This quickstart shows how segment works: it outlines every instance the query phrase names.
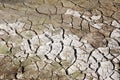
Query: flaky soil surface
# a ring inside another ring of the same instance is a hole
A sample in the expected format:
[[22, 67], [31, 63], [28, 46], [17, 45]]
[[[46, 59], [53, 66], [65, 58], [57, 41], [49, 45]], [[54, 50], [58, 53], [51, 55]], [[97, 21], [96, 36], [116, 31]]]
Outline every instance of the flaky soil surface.
[[120, 78], [120, 0], [0, 0], [0, 80], [119, 80]]

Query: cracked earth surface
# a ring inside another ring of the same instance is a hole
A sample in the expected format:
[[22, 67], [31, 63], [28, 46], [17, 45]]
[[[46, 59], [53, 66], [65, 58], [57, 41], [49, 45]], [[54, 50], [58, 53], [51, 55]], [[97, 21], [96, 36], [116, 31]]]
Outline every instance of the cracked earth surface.
[[0, 80], [119, 80], [120, 78], [120, 0], [0, 0]]

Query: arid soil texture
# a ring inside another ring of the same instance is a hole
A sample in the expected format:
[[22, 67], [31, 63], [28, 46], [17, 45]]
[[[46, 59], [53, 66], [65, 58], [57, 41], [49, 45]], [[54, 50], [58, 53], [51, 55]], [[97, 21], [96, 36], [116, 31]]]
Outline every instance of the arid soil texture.
[[0, 0], [0, 80], [120, 80], [120, 0]]

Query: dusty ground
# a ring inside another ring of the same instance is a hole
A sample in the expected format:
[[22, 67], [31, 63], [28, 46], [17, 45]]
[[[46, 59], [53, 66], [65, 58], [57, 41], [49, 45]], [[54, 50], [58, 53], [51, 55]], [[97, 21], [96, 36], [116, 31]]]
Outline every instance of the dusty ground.
[[120, 78], [120, 0], [0, 0], [0, 80], [119, 80]]

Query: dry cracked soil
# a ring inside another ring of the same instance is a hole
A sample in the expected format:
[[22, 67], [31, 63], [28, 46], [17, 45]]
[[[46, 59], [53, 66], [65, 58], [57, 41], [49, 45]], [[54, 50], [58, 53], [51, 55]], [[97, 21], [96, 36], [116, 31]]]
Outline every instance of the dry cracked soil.
[[0, 0], [0, 80], [120, 80], [120, 0]]

